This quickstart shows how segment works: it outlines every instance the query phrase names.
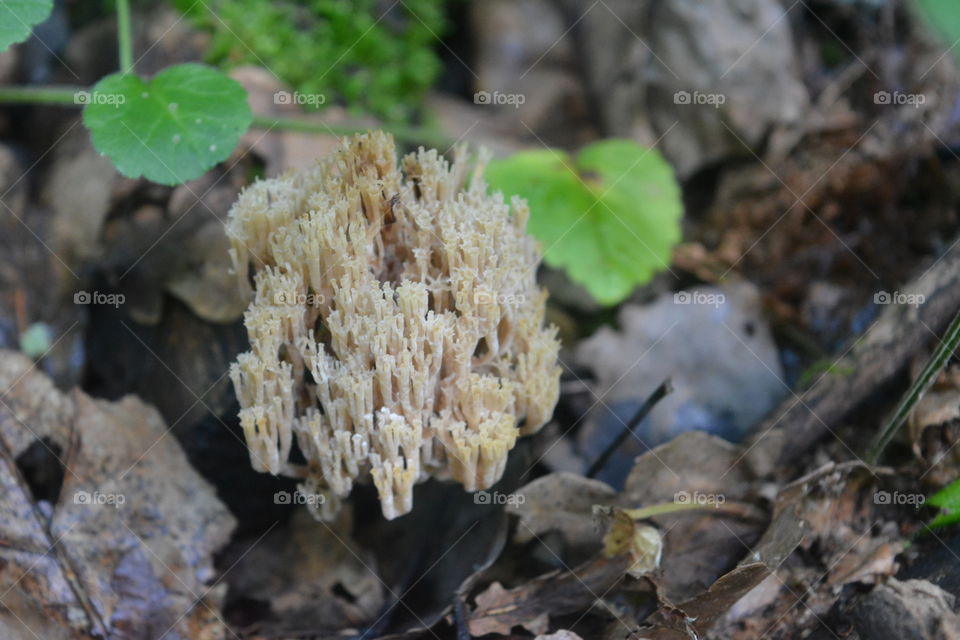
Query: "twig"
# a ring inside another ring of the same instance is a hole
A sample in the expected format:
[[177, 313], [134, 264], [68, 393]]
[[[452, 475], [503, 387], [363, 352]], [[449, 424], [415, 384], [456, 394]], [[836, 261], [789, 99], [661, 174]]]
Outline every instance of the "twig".
[[660, 400], [673, 391], [671, 380], [667, 377], [646, 400], [626, 425], [621, 433], [614, 439], [594, 462], [589, 467], [586, 476], [592, 478], [603, 467], [614, 452], [626, 439], [629, 435], [633, 435], [634, 430]]

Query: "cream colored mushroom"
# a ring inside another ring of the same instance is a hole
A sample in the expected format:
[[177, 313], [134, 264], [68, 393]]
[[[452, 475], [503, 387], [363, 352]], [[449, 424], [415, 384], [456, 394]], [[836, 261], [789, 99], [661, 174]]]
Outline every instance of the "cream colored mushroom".
[[240, 287], [256, 291], [245, 317], [252, 348], [234, 363], [230, 372], [241, 407], [240, 418], [254, 468], [276, 474], [287, 470], [293, 436], [307, 460], [307, 486], [330, 499], [316, 515], [329, 518], [357, 480], [369, 477], [377, 488], [385, 518], [394, 518], [412, 509], [414, 484], [430, 476], [456, 479], [470, 491], [488, 488], [499, 479], [518, 436], [535, 432], [551, 417], [559, 392], [556, 329], [543, 327], [546, 296], [534, 279], [540, 256], [536, 242], [524, 232], [529, 212], [524, 201], [487, 194], [481, 156], [468, 184], [468, 157], [461, 146], [451, 164], [432, 149], [406, 155], [399, 170], [392, 137], [377, 131], [345, 140], [340, 150], [310, 170], [256, 182], [244, 191], [231, 210], [227, 228]]

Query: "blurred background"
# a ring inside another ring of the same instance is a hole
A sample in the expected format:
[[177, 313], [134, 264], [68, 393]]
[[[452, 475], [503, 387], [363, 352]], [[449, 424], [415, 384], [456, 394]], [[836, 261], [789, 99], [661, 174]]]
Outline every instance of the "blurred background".
[[[529, 197], [532, 229], [547, 254], [538, 278], [551, 294], [548, 315], [562, 337], [563, 392], [554, 421], [537, 437], [538, 472], [565, 470], [581, 473], [610, 444], [646, 397], [667, 377], [675, 387], [597, 475], [619, 489], [638, 454], [683, 432], [698, 428], [738, 442], [797, 389], [826, 373], [890, 303], [916, 308], [925, 301], [909, 284], [947, 255], [957, 241], [960, 188], [960, 76], [957, 69], [960, 5], [934, 0], [370, 0], [341, 1], [175, 0], [132, 3], [136, 72], [148, 76], [172, 64], [200, 61], [221, 68], [245, 87], [256, 120], [229, 158], [196, 179], [172, 187], [122, 176], [95, 148], [73, 105], [0, 104], [0, 347], [24, 351], [63, 389], [78, 386], [96, 397], [114, 399], [133, 393], [157, 407], [199, 471], [212, 482], [239, 522], [241, 535], [257, 536], [290, 511], [269, 497], [290, 482], [252, 473], [236, 422], [237, 403], [225, 372], [248, 343], [241, 319], [245, 305], [230, 273], [223, 222], [238, 193], [255, 179], [306, 166], [337, 147], [339, 134], [384, 127], [407, 152], [423, 145], [448, 153], [458, 142], [493, 152], [490, 186]], [[0, 85], [88, 87], [118, 68], [114, 3], [60, 0], [29, 40], [0, 53]], [[551, 191], [555, 175], [530, 169], [532, 155], [548, 151], [587, 188], [599, 183], [604, 206], [569, 210], [580, 192]], [[848, 424], [851, 441], [865, 442], [890, 397]], [[630, 142], [616, 158], [592, 152], [613, 140]], [[909, 381], [902, 365], [893, 381]]]

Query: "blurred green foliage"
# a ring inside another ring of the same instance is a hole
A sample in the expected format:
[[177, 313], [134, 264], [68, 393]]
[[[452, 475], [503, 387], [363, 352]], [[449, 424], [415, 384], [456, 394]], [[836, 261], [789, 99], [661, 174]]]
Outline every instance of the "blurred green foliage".
[[916, 0], [915, 4], [923, 18], [931, 29], [939, 35], [951, 49], [955, 56], [960, 56], [960, 51], [957, 50], [955, 45], [960, 38], [960, 4], [955, 0]]
[[32, 27], [46, 20], [53, 8], [53, 0], [6, 0], [0, 3], [0, 52], [4, 51], [10, 45], [27, 39], [31, 33]]
[[927, 503], [940, 509], [940, 512], [934, 520], [928, 525], [933, 529], [942, 528], [960, 522], [960, 478], [953, 482], [929, 498], [928, 497]]
[[213, 33], [207, 61], [226, 67], [247, 64], [262, 65], [302, 94], [324, 95], [324, 105], [341, 103], [355, 110], [374, 114], [389, 122], [409, 121], [424, 93], [434, 82], [442, 66], [433, 48], [446, 29], [444, 6], [448, 0], [406, 0], [396, 4], [379, 0], [318, 0], [266, 2], [262, 0], [213, 0], [205, 3], [192, 0], [173, 0], [178, 9], [192, 18], [195, 25]]

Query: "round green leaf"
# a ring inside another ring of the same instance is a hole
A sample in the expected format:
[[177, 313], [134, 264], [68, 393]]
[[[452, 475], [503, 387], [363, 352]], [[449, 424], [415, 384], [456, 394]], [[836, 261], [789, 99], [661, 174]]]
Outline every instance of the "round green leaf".
[[1, 0], [0, 5], [0, 52], [6, 50], [10, 45], [28, 39], [33, 27], [47, 19], [53, 9], [53, 0]]
[[108, 155], [121, 174], [130, 177], [142, 176], [162, 184], [178, 184], [198, 177], [211, 167], [227, 158], [235, 147], [239, 138], [249, 127], [252, 117], [245, 90], [240, 84], [213, 68], [198, 64], [181, 64], [164, 70], [148, 82], [133, 74], [113, 74], [102, 79], [85, 98], [84, 122], [91, 132], [94, 145], [102, 154]]
[[668, 267], [672, 248], [681, 238], [680, 222], [683, 210], [680, 191], [672, 169], [659, 153], [631, 141], [614, 139], [595, 143], [581, 150], [575, 160], [563, 152], [550, 150], [521, 152], [491, 163], [484, 174], [489, 185], [509, 196], [515, 194], [527, 199], [531, 209], [529, 230], [543, 245], [545, 263], [565, 270], [573, 280], [585, 286], [598, 302], [611, 306], [625, 299], [637, 285], [645, 283], [658, 271]]

